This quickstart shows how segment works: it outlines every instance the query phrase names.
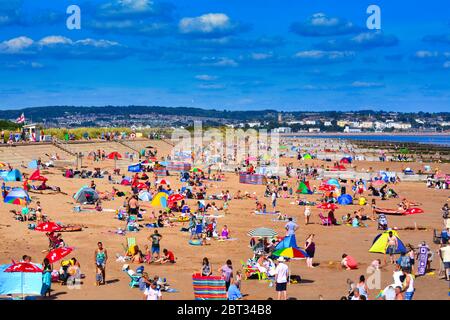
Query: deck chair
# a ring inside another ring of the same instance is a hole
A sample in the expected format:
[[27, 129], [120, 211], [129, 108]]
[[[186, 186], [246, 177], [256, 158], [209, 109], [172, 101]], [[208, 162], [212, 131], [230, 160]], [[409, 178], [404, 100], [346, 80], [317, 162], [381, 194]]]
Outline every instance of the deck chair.
[[319, 211], [319, 216], [321, 220], [321, 224], [327, 226], [331, 226], [332, 224], [331, 220], [327, 217], [324, 217], [322, 213], [320, 212]]
[[130, 275], [127, 271], [123, 271], [129, 276], [130, 280], [129, 286], [132, 288], [138, 286], [139, 286], [139, 281], [141, 277], [141, 275], [140, 274]]
[[436, 244], [440, 244], [442, 241], [442, 237], [441, 233], [439, 233], [435, 228], [433, 231], [433, 242]]
[[251, 276], [255, 274], [258, 276], [258, 280], [268, 280], [267, 275], [264, 273], [260, 272], [258, 268], [255, 268], [247, 266], [246, 263], [245, 263], [241, 260], [242, 269], [243, 269], [244, 280], [246, 280]]
[[134, 237], [131, 237], [127, 238], [127, 245], [126, 247], [122, 245], [124, 249], [124, 251], [128, 252], [130, 249], [136, 245], [136, 238]]

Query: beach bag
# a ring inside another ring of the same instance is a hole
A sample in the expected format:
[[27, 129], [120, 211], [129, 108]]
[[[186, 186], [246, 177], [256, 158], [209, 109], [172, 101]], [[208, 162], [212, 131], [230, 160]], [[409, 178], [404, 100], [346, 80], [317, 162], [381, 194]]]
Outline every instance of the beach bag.
[[367, 202], [366, 198], [362, 197], [360, 197], [359, 200], [359, 205], [362, 206], [366, 205], [367, 203]]

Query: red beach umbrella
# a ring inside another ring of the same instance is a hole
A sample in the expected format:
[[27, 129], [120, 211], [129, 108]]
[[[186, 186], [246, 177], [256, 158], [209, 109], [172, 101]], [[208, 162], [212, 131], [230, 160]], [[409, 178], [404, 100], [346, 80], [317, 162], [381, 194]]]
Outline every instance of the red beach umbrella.
[[46, 258], [48, 258], [50, 263], [53, 263], [60, 260], [71, 253], [73, 250], [73, 249], [68, 247], [64, 247], [62, 248], [57, 248], [52, 250], [47, 254]]
[[324, 191], [333, 191], [337, 188], [335, 186], [326, 184], [324, 185], [319, 186], [319, 190]]
[[121, 159], [122, 157], [122, 155], [120, 153], [116, 152], [111, 152], [111, 153], [107, 155], [108, 160], [109, 159], [113, 159], [115, 160], [117, 159]]
[[186, 197], [180, 194], [173, 194], [168, 197], [168, 201], [171, 202], [183, 200]]
[[13, 272], [32, 273], [36, 273], [44, 271], [37, 266], [31, 263], [23, 262], [18, 262], [20, 263], [15, 263], [10, 266], [6, 269], [5, 268], [4, 272]]
[[333, 210], [338, 209], [338, 206], [336, 204], [330, 203], [322, 203], [316, 207], [322, 209]]
[[35, 230], [37, 231], [46, 232], [52, 232], [59, 231], [62, 229], [61, 226], [53, 222], [43, 222], [36, 226]]

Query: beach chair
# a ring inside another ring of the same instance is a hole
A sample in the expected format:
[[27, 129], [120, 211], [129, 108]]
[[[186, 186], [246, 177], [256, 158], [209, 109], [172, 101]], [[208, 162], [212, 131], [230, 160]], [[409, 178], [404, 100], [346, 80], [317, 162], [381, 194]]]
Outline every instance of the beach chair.
[[268, 280], [267, 275], [264, 273], [260, 272], [258, 268], [249, 267], [248, 265], [241, 260], [241, 263], [243, 271], [244, 280], [246, 280], [250, 277], [255, 274], [258, 276], [258, 280]]
[[128, 238], [127, 239], [127, 245], [126, 247], [122, 245], [125, 251], [127, 252], [133, 247], [136, 245], [136, 238], [134, 237], [130, 237]]
[[320, 211], [319, 213], [319, 217], [321, 220], [321, 224], [327, 226], [331, 226], [332, 224], [331, 220], [327, 217], [324, 217], [322, 213]]
[[435, 228], [433, 231], [433, 242], [436, 244], [441, 244], [442, 238], [441, 232], [440, 234]]
[[129, 276], [130, 280], [129, 286], [132, 288], [139, 286], [139, 281], [141, 277], [141, 275], [140, 274], [130, 275], [127, 271], [123, 271]]

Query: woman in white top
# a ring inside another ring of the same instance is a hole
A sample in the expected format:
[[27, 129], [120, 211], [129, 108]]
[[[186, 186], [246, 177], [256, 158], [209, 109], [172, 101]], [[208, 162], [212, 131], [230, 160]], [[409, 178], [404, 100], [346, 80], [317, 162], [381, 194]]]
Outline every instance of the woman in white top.
[[414, 277], [409, 273], [405, 270], [403, 270], [403, 273], [405, 276], [406, 277], [404, 281], [403, 288], [405, 290], [404, 299], [407, 300], [412, 300], [415, 291], [414, 284]]
[[311, 211], [309, 206], [305, 206], [304, 214], [305, 216], [305, 225], [308, 225], [309, 224], [309, 220], [311, 215]]

